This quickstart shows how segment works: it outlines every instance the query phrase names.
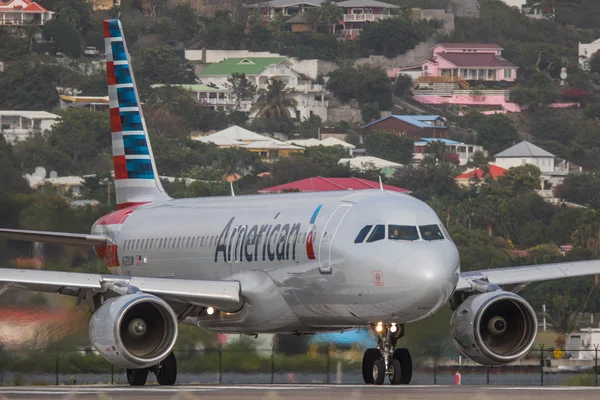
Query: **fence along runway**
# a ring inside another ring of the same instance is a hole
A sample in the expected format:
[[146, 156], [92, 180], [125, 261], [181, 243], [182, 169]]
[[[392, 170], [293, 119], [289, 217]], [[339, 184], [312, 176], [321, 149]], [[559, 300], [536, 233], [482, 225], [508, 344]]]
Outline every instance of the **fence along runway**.
[[131, 388], [127, 386], [85, 386], [7, 387], [0, 388], [0, 400], [23, 399], [84, 399], [88, 400], [123, 399], [142, 399], [150, 397], [156, 400], [189, 400], [200, 399], [205, 400], [254, 399], [267, 400], [290, 399], [295, 400], [312, 398], [323, 399], [360, 399], [384, 395], [386, 399], [411, 400], [442, 399], [447, 400], [518, 400], [524, 399], [555, 400], [569, 399], [594, 400], [600, 397], [600, 387], [530, 387], [508, 386], [445, 386], [441, 385], [377, 386], [353, 385], [199, 385], [169, 387], [149, 386], [137, 388]]

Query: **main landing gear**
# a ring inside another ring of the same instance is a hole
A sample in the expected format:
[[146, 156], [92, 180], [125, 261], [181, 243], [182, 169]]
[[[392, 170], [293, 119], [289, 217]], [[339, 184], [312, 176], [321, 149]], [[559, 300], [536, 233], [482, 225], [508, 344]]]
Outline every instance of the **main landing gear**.
[[404, 332], [404, 326], [393, 323], [389, 324], [380, 323], [372, 326], [373, 330], [378, 335], [378, 344], [377, 348], [371, 348], [366, 350], [363, 357], [362, 368], [363, 379], [366, 384], [371, 384], [382, 385], [387, 374], [390, 383], [394, 385], [401, 384], [409, 384], [412, 378], [412, 359], [408, 350], [404, 348], [394, 349], [399, 338], [403, 336]]
[[149, 368], [137, 369], [126, 369], [127, 382], [132, 386], [142, 386], [146, 384], [148, 373], [151, 372], [155, 374], [159, 385], [171, 386], [175, 384], [177, 375], [177, 365], [175, 355], [171, 352], [164, 360], [155, 366]]

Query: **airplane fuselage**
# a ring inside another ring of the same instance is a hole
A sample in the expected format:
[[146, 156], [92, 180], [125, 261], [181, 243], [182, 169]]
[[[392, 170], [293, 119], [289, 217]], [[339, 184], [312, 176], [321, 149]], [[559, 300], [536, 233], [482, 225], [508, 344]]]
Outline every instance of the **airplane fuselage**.
[[[381, 320], [390, 320], [406, 323], [421, 319], [437, 311], [449, 298], [456, 286], [460, 271], [458, 252], [434, 211], [424, 203], [408, 195], [378, 190], [366, 190], [353, 192], [303, 193], [171, 200], [118, 211], [99, 220], [91, 232], [110, 235], [115, 244], [111, 250], [99, 253], [114, 274], [130, 276], [209, 280], [243, 279], [250, 274], [262, 274], [257, 280], [271, 280], [280, 297], [268, 300], [291, 310], [278, 321], [266, 321], [250, 328], [246, 317], [197, 320], [197, 324], [216, 330], [249, 329], [253, 331], [307, 331], [330, 330], [360, 326]], [[444, 233], [440, 240], [426, 240], [421, 236], [407, 240], [390, 239], [396, 226], [417, 228], [437, 225]], [[367, 231], [359, 244], [357, 238], [363, 228]], [[383, 236], [374, 231], [382, 226], [384, 230]]]

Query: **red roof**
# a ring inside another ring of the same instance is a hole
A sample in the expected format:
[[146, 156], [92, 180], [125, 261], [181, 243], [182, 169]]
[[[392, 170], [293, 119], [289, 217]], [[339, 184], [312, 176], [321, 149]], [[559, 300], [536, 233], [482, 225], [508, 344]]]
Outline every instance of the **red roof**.
[[503, 58], [491, 53], [447, 53], [438, 53], [437, 55], [445, 59], [458, 67], [485, 67], [516, 68], [515, 65]]
[[[326, 178], [318, 176], [297, 181], [260, 190], [259, 193], [278, 193], [283, 191], [298, 190], [304, 192], [317, 192], [326, 191], [349, 190], [378, 189], [380, 183], [364, 179], [349, 177], [351, 178]], [[384, 184], [383, 187], [387, 190], [405, 193], [410, 193], [409, 190]]]
[[[483, 179], [483, 171], [480, 167], [471, 171], [458, 176], [457, 179], [473, 179], [476, 175], [478, 179]], [[507, 171], [506, 169], [490, 164], [489, 167], [489, 176], [495, 179], [499, 177], [504, 175]]]
[[11, 0], [7, 2], [0, 0], [0, 9], [10, 8], [10, 10], [17, 9], [24, 12], [35, 12], [44, 13], [49, 12], [48, 10], [36, 3], [29, 0], [22, 0], [22, 2], [25, 6], [24, 8], [21, 4], [17, 5], [10, 5], [16, 0]]
[[472, 49], [479, 49], [498, 50], [502, 50], [503, 48], [497, 44], [481, 43], [440, 43], [435, 46], [442, 46], [448, 49], [461, 49], [465, 48]]

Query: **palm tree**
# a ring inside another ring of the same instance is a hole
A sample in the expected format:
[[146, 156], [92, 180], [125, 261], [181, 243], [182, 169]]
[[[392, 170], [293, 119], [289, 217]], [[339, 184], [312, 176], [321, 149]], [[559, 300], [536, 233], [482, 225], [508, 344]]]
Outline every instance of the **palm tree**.
[[286, 94], [290, 92], [286, 88], [286, 83], [280, 80], [274, 79], [270, 79], [268, 84], [267, 89], [261, 89], [256, 103], [253, 108], [254, 110], [258, 110], [257, 117], [273, 120], [283, 117], [288, 120], [292, 120], [290, 109], [296, 110], [297, 104], [297, 100], [286, 98]]
[[343, 16], [343, 9], [336, 4], [329, 0], [322, 3], [320, 9], [321, 19], [329, 28], [332, 34], [335, 34], [335, 26], [342, 20]]

